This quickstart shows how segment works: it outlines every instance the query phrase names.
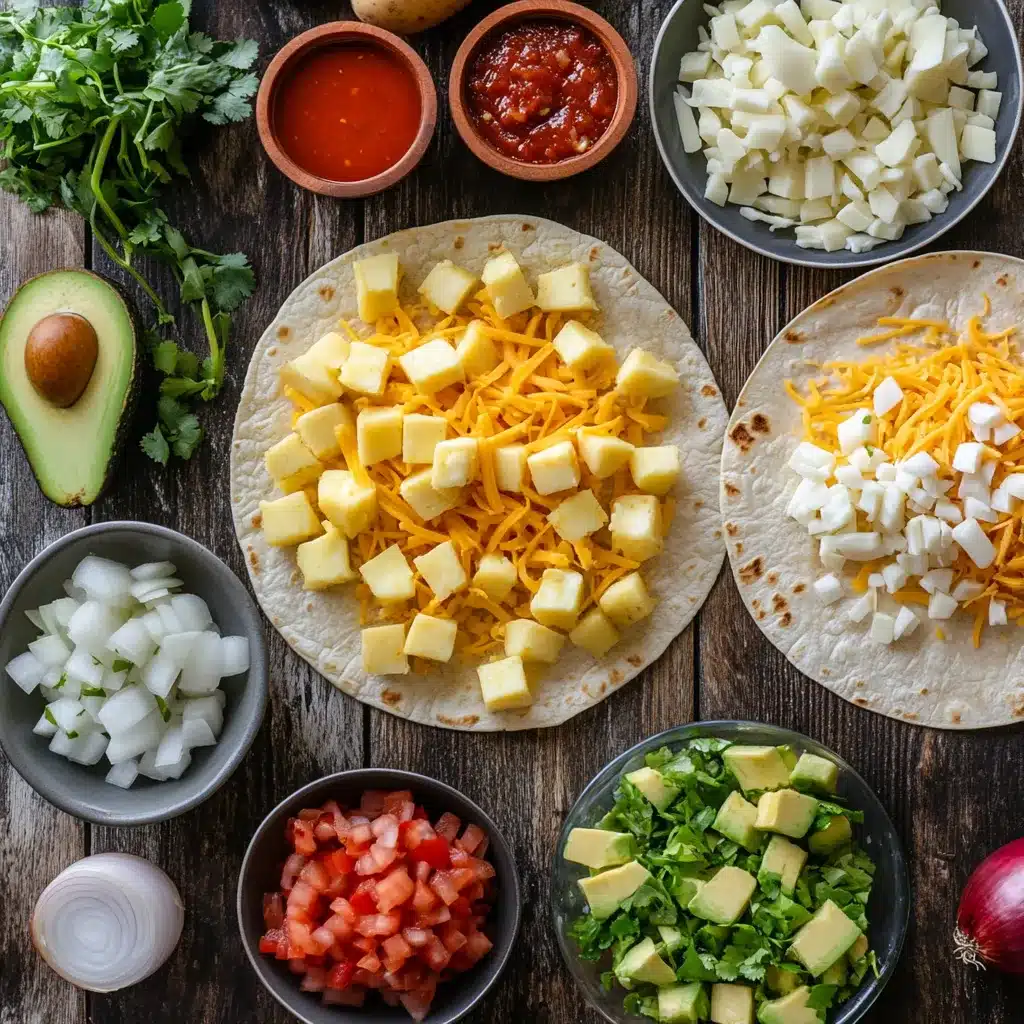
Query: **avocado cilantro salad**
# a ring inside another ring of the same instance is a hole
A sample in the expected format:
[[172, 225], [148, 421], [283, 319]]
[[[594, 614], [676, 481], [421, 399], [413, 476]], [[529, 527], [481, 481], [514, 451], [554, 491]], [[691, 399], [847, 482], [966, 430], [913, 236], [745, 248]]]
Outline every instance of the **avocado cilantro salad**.
[[830, 1008], [848, 1000], [878, 963], [868, 941], [866, 909], [876, 866], [855, 839], [853, 826], [863, 820], [862, 812], [844, 806], [836, 796], [838, 769], [833, 761], [786, 747], [736, 745], [719, 738], [704, 737], [648, 754], [645, 766], [622, 777], [613, 809], [593, 828], [574, 828], [563, 851], [566, 859], [591, 869], [578, 883], [590, 910], [571, 925], [570, 935], [585, 960], [611, 959], [601, 983], [625, 989], [624, 1009], [670, 1024], [754, 1024], [821, 1024]]

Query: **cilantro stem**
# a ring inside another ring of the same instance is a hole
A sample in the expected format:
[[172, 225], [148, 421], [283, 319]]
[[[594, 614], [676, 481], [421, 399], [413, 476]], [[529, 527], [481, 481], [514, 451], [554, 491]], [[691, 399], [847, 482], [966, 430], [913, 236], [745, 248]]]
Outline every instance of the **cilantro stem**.
[[212, 313], [208, 299], [204, 297], [201, 304], [203, 320], [209, 342], [215, 388], [218, 392], [223, 382], [224, 370], [224, 361], [219, 338], [213, 320]]
[[143, 290], [154, 306], [160, 323], [173, 323], [174, 319], [150, 285], [132, 265], [120, 256], [96, 224], [94, 207], [90, 222], [94, 236], [110, 259], [125, 272], [129, 274]]
[[114, 117], [110, 121], [99, 145], [90, 178], [90, 186], [97, 203], [104, 212], [112, 225], [125, 242], [128, 237], [128, 233], [120, 219], [110, 206], [105, 197], [102, 190], [102, 182], [103, 172], [112, 142], [114, 136], [120, 127], [121, 121], [120, 117]]

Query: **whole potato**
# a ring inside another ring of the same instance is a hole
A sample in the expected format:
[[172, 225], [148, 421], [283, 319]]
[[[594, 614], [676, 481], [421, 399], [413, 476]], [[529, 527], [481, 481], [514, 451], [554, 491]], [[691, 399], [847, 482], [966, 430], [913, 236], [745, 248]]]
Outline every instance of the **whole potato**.
[[400, 34], [415, 34], [437, 25], [464, 8], [471, 0], [352, 0], [352, 7], [357, 17], [367, 23]]

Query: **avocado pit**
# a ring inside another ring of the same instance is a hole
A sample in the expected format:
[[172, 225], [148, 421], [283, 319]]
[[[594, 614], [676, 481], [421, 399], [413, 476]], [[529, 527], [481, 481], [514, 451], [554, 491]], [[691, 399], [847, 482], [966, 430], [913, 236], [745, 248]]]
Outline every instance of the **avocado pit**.
[[24, 352], [26, 374], [35, 391], [46, 401], [59, 408], [69, 408], [81, 397], [91, 379], [98, 358], [99, 346], [98, 336], [92, 324], [83, 316], [70, 312], [61, 312], [45, 316], [34, 325], [28, 335]]

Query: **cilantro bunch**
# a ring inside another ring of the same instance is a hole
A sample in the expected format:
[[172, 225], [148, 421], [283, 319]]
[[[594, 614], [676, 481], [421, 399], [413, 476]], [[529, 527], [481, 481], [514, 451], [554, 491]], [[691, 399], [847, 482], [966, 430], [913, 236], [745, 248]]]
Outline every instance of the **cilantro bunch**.
[[245, 254], [219, 255], [191, 245], [157, 204], [164, 188], [176, 179], [190, 176], [184, 159], [188, 127], [198, 118], [216, 126], [248, 118], [259, 79], [248, 71], [258, 55], [254, 41], [219, 42], [189, 28], [190, 0], [87, 0], [82, 7], [40, 7], [37, 0], [14, 0], [11, 10], [0, 12], [0, 161], [0, 187], [24, 200], [34, 212], [61, 205], [88, 220], [94, 237], [110, 259], [137, 282], [153, 305], [159, 327], [173, 326], [175, 319], [136, 265], [138, 257], [151, 257], [170, 267], [179, 287], [181, 301], [195, 308], [207, 337], [208, 355], [202, 360], [151, 331], [149, 343], [153, 361], [162, 378], [157, 424], [142, 440], [143, 451], [164, 465], [172, 454], [189, 459], [203, 436], [190, 405], [214, 398], [222, 387], [231, 313], [252, 293], [256, 281]]

